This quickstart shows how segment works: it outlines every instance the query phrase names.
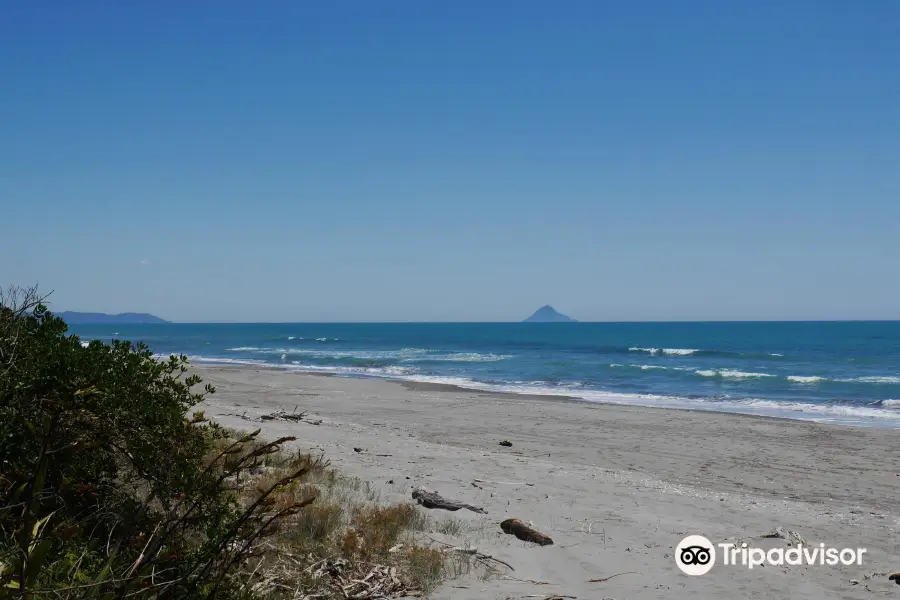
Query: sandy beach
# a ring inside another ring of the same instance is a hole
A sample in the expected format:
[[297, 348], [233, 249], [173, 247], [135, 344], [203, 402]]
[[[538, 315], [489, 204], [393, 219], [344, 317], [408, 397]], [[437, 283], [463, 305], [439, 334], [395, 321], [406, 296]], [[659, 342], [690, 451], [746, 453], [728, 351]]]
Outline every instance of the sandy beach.
[[[336, 468], [377, 484], [384, 500], [409, 500], [412, 489], [421, 486], [450, 498], [485, 507], [486, 516], [463, 510], [447, 514], [464, 521], [464, 532], [448, 543], [471, 545], [514, 566], [507, 579], [466, 577], [445, 582], [435, 598], [484, 600], [563, 597], [584, 599], [715, 598], [859, 598], [898, 597], [900, 590], [886, 575], [900, 569], [900, 504], [900, 431], [888, 429], [862, 428], [729, 414], [587, 403], [562, 398], [489, 393], [436, 385], [325, 376], [263, 368], [206, 366], [195, 370], [218, 390], [202, 408], [223, 425], [248, 430], [262, 427], [265, 436], [296, 435], [298, 447], [323, 452]], [[786, 547], [787, 539], [762, 537], [779, 527], [813, 546], [868, 549], [860, 566], [717, 566], [699, 578], [684, 575], [675, 564], [674, 548], [687, 535], [700, 534], [715, 542], [743, 542], [763, 548]], [[506, 518], [519, 518], [552, 537], [555, 544], [541, 548], [501, 533], [498, 523]], [[305, 411], [320, 424], [246, 420], [280, 409]], [[588, 582], [622, 573], [606, 582]]]

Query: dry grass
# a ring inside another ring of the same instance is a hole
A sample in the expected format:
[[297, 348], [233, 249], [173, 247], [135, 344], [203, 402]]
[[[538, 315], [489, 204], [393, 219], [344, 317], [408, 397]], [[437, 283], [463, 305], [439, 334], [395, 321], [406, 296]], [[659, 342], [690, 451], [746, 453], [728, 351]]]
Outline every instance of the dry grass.
[[432, 531], [455, 537], [463, 531], [463, 523], [455, 519], [433, 521], [418, 507], [410, 503], [384, 504], [377, 489], [366, 481], [344, 476], [330, 467], [324, 459], [302, 454], [289, 455], [276, 453], [266, 456], [254, 470], [252, 478], [234, 483], [240, 498], [247, 503], [299, 465], [309, 466], [309, 472], [301, 481], [283, 487], [273, 494], [272, 512], [309, 498], [315, 498], [314, 502], [283, 522], [281, 526], [259, 543], [254, 560], [247, 564], [241, 576], [247, 590], [270, 598], [365, 599], [430, 594], [442, 580], [468, 574], [474, 565], [471, 556], [431, 547], [432, 542], [421, 533]]
[[432, 548], [414, 547], [407, 552], [408, 574], [420, 588], [430, 592], [445, 575], [447, 564], [447, 553]]
[[464, 526], [461, 520], [453, 518], [447, 518], [437, 523], [435, 529], [439, 533], [453, 537], [458, 537], [464, 532]]

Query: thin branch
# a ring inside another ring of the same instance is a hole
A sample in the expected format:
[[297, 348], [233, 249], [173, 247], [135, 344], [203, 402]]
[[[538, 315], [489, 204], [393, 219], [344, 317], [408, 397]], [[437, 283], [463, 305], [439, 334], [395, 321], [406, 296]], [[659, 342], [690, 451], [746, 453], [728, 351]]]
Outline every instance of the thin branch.
[[594, 583], [600, 583], [605, 582], [613, 578], [621, 575], [630, 574], [641, 574], [637, 572], [621, 572], [607, 577], [591, 579], [587, 582]]

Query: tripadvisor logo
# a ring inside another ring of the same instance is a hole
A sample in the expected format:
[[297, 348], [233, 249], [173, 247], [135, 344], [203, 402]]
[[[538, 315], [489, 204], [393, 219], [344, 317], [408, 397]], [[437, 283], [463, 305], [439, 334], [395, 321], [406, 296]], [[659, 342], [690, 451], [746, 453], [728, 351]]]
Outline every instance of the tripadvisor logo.
[[703, 575], [709, 572], [715, 564], [715, 546], [706, 537], [698, 535], [690, 535], [683, 539], [676, 548], [675, 553], [676, 563], [681, 570], [688, 575], [695, 576]]
[[742, 544], [726, 543], [713, 544], [708, 538], [700, 535], [690, 535], [685, 538], [675, 547], [675, 563], [683, 573], [693, 576], [703, 575], [709, 572], [717, 562], [724, 566], [743, 566], [751, 570], [755, 567], [764, 565], [779, 566], [787, 565], [794, 566], [818, 565], [822, 566], [851, 565], [862, 565], [863, 556], [868, 550], [864, 548], [840, 548], [826, 547], [823, 542], [817, 546], [808, 546], [801, 544], [784, 548], [763, 549]]

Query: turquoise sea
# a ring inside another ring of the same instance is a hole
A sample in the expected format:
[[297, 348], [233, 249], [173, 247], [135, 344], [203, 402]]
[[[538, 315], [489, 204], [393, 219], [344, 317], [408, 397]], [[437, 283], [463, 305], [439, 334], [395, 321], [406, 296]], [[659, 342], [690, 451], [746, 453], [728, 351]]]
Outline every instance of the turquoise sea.
[[185, 354], [198, 363], [262, 364], [300, 371], [324, 372], [353, 377], [376, 377], [454, 384], [473, 389], [569, 396], [589, 401], [735, 412], [867, 426], [900, 427], [900, 321], [884, 322], [611, 323], [323, 324], [272, 323], [262, 324], [194, 324], [73, 326], [70, 331], [84, 341], [115, 338], [146, 342], [158, 355]]

